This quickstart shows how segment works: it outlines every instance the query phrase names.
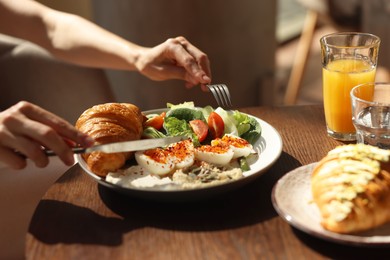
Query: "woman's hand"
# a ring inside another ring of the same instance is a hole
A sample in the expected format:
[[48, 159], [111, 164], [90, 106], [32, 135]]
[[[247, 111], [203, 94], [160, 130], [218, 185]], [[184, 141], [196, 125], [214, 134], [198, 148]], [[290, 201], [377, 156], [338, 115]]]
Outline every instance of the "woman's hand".
[[94, 140], [88, 136], [80, 132], [63, 119], [37, 106], [25, 101], [22, 101], [0, 113], [0, 161], [15, 169], [23, 169], [26, 165], [26, 157], [34, 161], [37, 167], [46, 167], [49, 161], [43, 150], [45, 148], [53, 150], [65, 164], [70, 165], [74, 164], [74, 159], [72, 151], [70, 147], [70, 143], [75, 143], [87, 147], [93, 144]]
[[186, 87], [190, 88], [196, 85], [201, 84], [203, 90], [207, 92], [207, 88], [205, 85], [211, 83], [211, 76], [210, 63], [207, 55], [194, 46], [188, 41], [184, 37], [180, 36], [172, 39], [169, 39], [163, 43], [152, 48], [143, 48], [140, 53], [135, 65], [140, 73], [153, 80], [160, 81], [170, 79], [178, 79], [186, 81]]

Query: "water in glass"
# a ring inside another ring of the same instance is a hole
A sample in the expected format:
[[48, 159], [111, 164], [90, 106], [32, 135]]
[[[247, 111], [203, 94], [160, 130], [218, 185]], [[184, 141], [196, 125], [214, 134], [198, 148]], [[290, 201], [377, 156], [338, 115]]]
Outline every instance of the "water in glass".
[[373, 145], [385, 149], [390, 149], [390, 106], [371, 106], [363, 109], [354, 120], [354, 124], [356, 128], [357, 132], [357, 143], [363, 143]]

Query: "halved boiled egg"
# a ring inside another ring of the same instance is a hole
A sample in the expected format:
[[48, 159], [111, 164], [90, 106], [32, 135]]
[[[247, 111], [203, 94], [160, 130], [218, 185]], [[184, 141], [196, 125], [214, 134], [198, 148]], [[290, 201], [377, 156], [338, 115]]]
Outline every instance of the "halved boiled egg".
[[229, 164], [229, 163], [232, 159], [234, 154], [233, 150], [227, 145], [204, 145], [195, 149], [195, 158], [198, 160], [207, 162], [216, 165], [221, 166]]
[[174, 170], [175, 166], [175, 158], [167, 150], [160, 148], [154, 148], [156, 149], [151, 149], [143, 151], [139, 151], [135, 153], [135, 158], [138, 164], [139, 165], [144, 168], [151, 173], [159, 175], [165, 175], [169, 173]]
[[212, 140], [211, 145], [216, 146], [220, 145], [221, 143], [228, 144], [233, 151], [234, 152], [233, 159], [241, 157], [245, 157], [247, 156], [253, 152], [253, 147], [249, 142], [242, 138], [230, 134], [226, 134], [221, 138], [220, 138]]
[[172, 155], [175, 159], [175, 167], [178, 168], [183, 168], [191, 166], [194, 162], [195, 157], [194, 152], [194, 147], [193, 143], [191, 139], [187, 139], [170, 145], [167, 149]]
[[193, 143], [191, 139], [187, 139], [170, 145], [165, 149], [159, 148], [151, 149], [143, 151], [139, 151], [135, 153], [135, 158], [138, 164], [149, 172], [153, 174], [160, 175], [164, 175], [168, 174], [172, 172], [178, 168], [183, 168], [191, 166], [194, 162], [195, 158], [194, 151], [194, 147]]

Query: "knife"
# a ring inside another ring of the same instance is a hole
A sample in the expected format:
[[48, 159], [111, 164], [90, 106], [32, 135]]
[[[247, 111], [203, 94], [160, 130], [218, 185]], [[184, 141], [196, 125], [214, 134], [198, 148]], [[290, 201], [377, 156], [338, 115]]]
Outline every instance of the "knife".
[[[186, 139], [189, 137], [181, 136], [173, 136], [175, 137], [170, 137], [150, 139], [145, 139], [133, 141], [118, 142], [98, 145], [86, 148], [80, 147], [72, 148], [72, 151], [77, 154], [84, 153], [89, 153], [99, 151], [107, 153], [129, 152], [134, 151], [145, 150], [165, 146], [169, 144], [178, 142]], [[55, 156], [56, 154], [51, 150], [45, 150], [45, 154], [48, 156]]]

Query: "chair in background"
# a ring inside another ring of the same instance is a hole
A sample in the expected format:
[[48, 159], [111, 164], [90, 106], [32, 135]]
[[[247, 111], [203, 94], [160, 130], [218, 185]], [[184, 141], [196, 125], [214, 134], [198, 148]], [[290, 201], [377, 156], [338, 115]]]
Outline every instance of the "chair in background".
[[299, 41], [293, 64], [289, 80], [287, 86], [284, 98], [284, 105], [292, 105], [296, 104], [298, 95], [300, 90], [307, 62], [309, 56], [314, 34], [316, 29], [319, 24], [331, 24], [341, 30], [358, 30], [360, 26], [361, 9], [360, 4], [360, 0], [345, 0], [341, 1], [335, 0], [296, 0], [307, 9], [307, 13], [301, 35]]

